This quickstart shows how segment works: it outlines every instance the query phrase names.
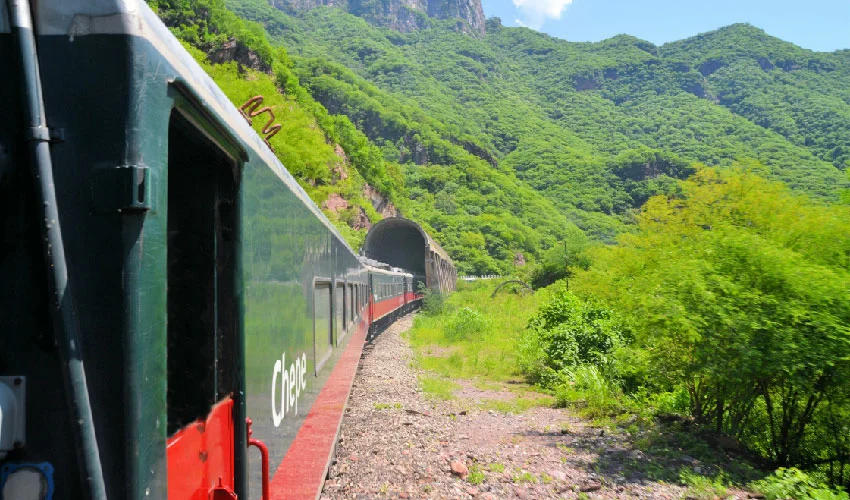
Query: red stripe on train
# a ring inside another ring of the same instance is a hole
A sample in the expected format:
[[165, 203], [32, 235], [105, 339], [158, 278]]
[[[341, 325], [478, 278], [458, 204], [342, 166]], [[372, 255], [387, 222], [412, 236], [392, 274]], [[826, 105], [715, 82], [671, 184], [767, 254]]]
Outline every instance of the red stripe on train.
[[343, 414], [365, 340], [369, 320], [364, 319], [360, 323], [300, 428], [293, 443], [273, 476], [271, 483], [271, 500], [316, 499], [320, 494], [338, 435]]
[[388, 298], [374, 304], [373, 305], [373, 321], [374, 321], [403, 306], [405, 302], [403, 294], [399, 296]]

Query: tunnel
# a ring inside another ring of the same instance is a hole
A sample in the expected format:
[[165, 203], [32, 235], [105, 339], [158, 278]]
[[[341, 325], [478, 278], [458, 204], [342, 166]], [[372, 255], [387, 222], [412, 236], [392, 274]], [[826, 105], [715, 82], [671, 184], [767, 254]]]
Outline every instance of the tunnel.
[[362, 251], [364, 256], [405, 270], [425, 279], [426, 285], [434, 291], [445, 292], [455, 289], [456, 273], [453, 263], [445, 252], [416, 222], [400, 217], [391, 217], [383, 220], [374, 225], [367, 234]]

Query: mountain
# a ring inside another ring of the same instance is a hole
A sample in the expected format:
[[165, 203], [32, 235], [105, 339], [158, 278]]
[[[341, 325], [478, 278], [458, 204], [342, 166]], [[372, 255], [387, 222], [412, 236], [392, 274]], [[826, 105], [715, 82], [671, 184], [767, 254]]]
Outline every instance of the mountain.
[[[442, 14], [430, 16], [430, 4], [383, 0], [378, 11], [350, 1], [268, 3], [264, 0], [158, 0], [161, 15], [181, 38], [211, 55], [232, 38], [255, 48], [262, 59], [278, 61], [270, 73], [278, 87], [315, 117], [328, 145], [338, 144], [361, 179], [375, 186], [404, 213], [424, 225], [458, 262], [462, 273], [513, 273], [515, 262], [533, 261], [560, 240], [589, 238], [609, 242], [632, 225], [635, 212], [651, 195], [677, 192], [679, 180], [704, 165], [752, 169], [827, 203], [836, 202], [848, 183], [844, 174], [850, 158], [850, 90], [845, 86], [850, 68], [850, 52], [814, 53], [770, 36], [749, 25], [735, 25], [660, 47], [625, 34], [597, 43], [571, 43], [523, 28], [505, 28], [496, 17], [481, 25], [467, 15], [481, 7], [463, 0], [444, 0]], [[373, 223], [379, 217], [356, 186], [344, 189], [329, 176], [305, 172], [298, 177], [319, 204], [340, 197], [350, 205], [340, 213], [325, 211], [350, 234], [354, 245], [362, 237], [364, 212]], [[205, 11], [224, 17], [237, 13], [241, 29], [226, 29]], [[299, 163], [321, 164], [305, 154], [283, 162], [298, 173]]]
[[402, 32], [408, 32], [425, 28], [431, 26], [430, 19], [449, 20], [457, 31], [478, 35], [483, 35], [485, 31], [485, 18], [480, 0], [270, 0], [270, 4], [276, 8], [291, 14], [323, 6], [336, 7], [367, 20], [374, 25], [383, 26]]

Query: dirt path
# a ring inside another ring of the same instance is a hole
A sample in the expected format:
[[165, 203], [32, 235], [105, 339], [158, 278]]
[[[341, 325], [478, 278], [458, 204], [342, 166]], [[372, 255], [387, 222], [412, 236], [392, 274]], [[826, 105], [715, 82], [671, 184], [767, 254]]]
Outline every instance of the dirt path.
[[[435, 401], [425, 396], [417, 386], [418, 371], [410, 367], [414, 354], [401, 334], [412, 326], [412, 317], [408, 316], [394, 324], [369, 346], [362, 357], [343, 424], [336, 462], [331, 469], [322, 494], [322, 499], [401, 498], [636, 498], [673, 499], [693, 497], [693, 490], [664, 482], [651, 480], [651, 471], [668, 466], [632, 447], [625, 435], [611, 436], [561, 409], [533, 408], [520, 415], [477, 409], [476, 399], [494, 399], [493, 390], [480, 391], [465, 383], [460, 397], [449, 401]], [[686, 457], [669, 466], [699, 468], [699, 463], [688, 463]], [[746, 493], [729, 491], [729, 498], [746, 498]], [[507, 392], [501, 396], [513, 397]]]

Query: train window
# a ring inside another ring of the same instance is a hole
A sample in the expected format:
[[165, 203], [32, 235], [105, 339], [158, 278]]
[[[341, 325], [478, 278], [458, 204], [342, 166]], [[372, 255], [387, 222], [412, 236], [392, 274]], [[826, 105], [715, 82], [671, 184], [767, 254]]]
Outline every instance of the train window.
[[355, 313], [356, 306], [354, 301], [355, 297], [355, 284], [349, 284], [347, 290], [348, 292], [346, 305], [349, 312], [348, 319], [349, 326], [354, 321]]
[[168, 137], [167, 202], [167, 297], [166, 301], [167, 333], [167, 431], [170, 435], [197, 419], [206, 417], [214, 403], [239, 390], [239, 371], [238, 313], [235, 300], [236, 256], [238, 171], [236, 162], [177, 111], [173, 111], [169, 123]]
[[345, 287], [344, 283], [338, 283], [336, 287], [335, 306], [335, 314], [336, 322], [335, 326], [336, 330], [337, 340], [344, 335], [346, 322], [345, 305]]
[[320, 370], [330, 355], [333, 342], [332, 317], [332, 290], [330, 282], [316, 282], [313, 294], [314, 326], [314, 353], [316, 373]]

